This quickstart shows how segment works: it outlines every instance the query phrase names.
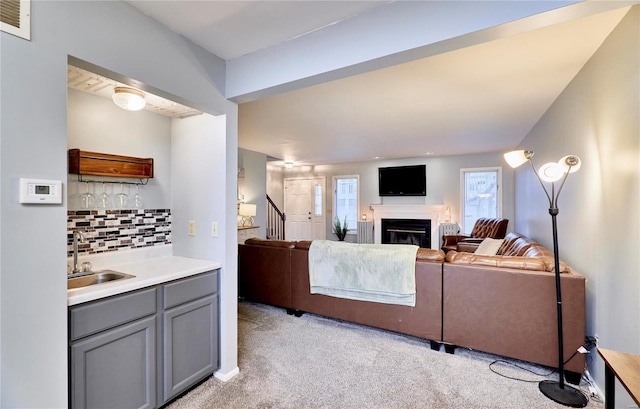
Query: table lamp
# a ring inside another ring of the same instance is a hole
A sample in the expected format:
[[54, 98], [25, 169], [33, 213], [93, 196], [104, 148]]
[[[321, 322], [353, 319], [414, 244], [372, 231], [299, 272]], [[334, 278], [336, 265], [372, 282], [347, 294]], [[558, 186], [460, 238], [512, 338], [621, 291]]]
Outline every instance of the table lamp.
[[254, 220], [254, 216], [256, 216], [256, 205], [254, 204], [241, 203], [239, 207], [238, 213], [241, 218], [241, 226], [246, 227], [253, 226]]

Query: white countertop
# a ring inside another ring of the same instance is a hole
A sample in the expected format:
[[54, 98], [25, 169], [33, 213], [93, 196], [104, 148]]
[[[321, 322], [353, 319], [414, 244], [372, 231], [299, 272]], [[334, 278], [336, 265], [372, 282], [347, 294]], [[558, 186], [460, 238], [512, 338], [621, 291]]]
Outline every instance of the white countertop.
[[99, 271], [107, 269], [134, 275], [134, 278], [124, 279], [75, 289], [67, 290], [68, 306], [74, 305], [155, 285], [178, 279], [221, 268], [221, 263], [213, 261], [195, 259], [169, 255], [162, 255], [158, 257], [110, 265], [100, 263], [98, 268], [94, 264], [94, 271]]

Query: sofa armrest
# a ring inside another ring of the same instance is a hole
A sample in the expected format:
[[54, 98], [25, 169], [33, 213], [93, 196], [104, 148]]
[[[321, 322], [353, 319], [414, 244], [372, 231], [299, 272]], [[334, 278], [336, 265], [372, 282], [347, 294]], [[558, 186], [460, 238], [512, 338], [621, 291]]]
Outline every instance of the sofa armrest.
[[426, 261], [427, 262], [435, 262], [440, 263], [444, 262], [445, 256], [444, 252], [441, 250], [430, 249], [424, 248], [419, 248], [416, 255], [416, 261], [422, 262]]
[[443, 235], [443, 247], [446, 246], [456, 245], [456, 244], [464, 239], [469, 238], [469, 236], [463, 235]]
[[474, 253], [485, 238], [468, 237], [470, 238], [465, 238], [459, 241], [456, 246], [456, 251], [461, 252]]
[[291, 308], [291, 253], [293, 249], [284, 244], [278, 245], [258, 245], [238, 244], [238, 290], [239, 296], [243, 297], [250, 301], [258, 302], [287, 308]]
[[456, 252], [474, 253], [480, 245], [478, 243], [470, 242], [463, 240], [456, 245]]
[[444, 252], [446, 252], [453, 251], [457, 249], [457, 243], [466, 238], [470, 237], [466, 235], [443, 235], [442, 240], [443, 238], [443, 242], [441, 248]]

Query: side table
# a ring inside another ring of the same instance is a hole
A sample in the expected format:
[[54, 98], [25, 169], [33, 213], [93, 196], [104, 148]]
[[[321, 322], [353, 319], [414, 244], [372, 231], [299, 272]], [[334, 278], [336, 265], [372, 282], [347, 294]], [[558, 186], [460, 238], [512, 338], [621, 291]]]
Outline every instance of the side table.
[[615, 379], [616, 377], [625, 388], [636, 403], [640, 407], [640, 356], [604, 349], [598, 348], [598, 352], [605, 363], [605, 409], [615, 409]]
[[244, 244], [245, 240], [252, 238], [257, 237], [257, 233], [258, 229], [261, 226], [238, 226], [238, 244]]

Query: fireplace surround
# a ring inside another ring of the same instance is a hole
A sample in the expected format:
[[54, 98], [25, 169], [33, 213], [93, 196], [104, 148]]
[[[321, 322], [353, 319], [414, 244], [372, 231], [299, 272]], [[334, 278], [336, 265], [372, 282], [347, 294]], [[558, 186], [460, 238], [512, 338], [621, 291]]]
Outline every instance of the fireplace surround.
[[405, 244], [416, 245], [423, 248], [431, 248], [431, 219], [395, 219], [385, 218], [381, 220], [381, 240], [382, 244]]
[[427, 248], [438, 248], [439, 243], [437, 226], [444, 220], [445, 205], [388, 205], [376, 204], [369, 207], [373, 210], [374, 228], [374, 243], [378, 244], [382, 244], [382, 227], [381, 223], [382, 219], [419, 219], [430, 220], [431, 226], [430, 242], [431, 246]]

